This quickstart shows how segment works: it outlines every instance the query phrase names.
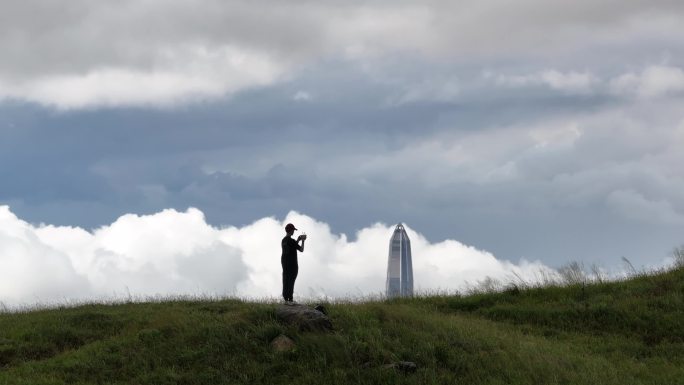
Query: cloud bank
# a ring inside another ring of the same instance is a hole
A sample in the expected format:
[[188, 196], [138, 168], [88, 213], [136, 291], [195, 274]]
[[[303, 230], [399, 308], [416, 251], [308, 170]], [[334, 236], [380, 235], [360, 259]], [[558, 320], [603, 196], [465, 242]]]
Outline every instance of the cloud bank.
[[[280, 247], [284, 223], [293, 222], [310, 236], [304, 253], [300, 253], [300, 273], [295, 289], [296, 297], [352, 297], [381, 294], [384, 290], [388, 243], [394, 227], [378, 223], [360, 230], [352, 241], [343, 234], [333, 234], [328, 225], [303, 214], [291, 212], [281, 221], [271, 218], [264, 218], [242, 227], [217, 228], [207, 224], [201, 211], [191, 208], [184, 212], [169, 209], [150, 215], [141, 216], [129, 214], [120, 217], [113, 223], [90, 232], [81, 228], [49, 225], [34, 226], [16, 217], [7, 206], [0, 206], [0, 301], [8, 305], [57, 302], [128, 296], [171, 295], [234, 295], [253, 298], [278, 297], [281, 288]], [[492, 254], [453, 240], [430, 243], [420, 234], [408, 228], [412, 243], [416, 291], [455, 290], [488, 277], [504, 279], [516, 275], [530, 279], [550, 269], [541, 263], [522, 260], [517, 264], [497, 259]]]
[[[322, 3], [269, 1], [251, 2], [208, 0], [182, 0], [171, 3], [159, 0], [106, 2], [81, 0], [36, 1], [7, 1], [0, 16], [0, 98], [28, 101], [64, 109], [104, 106], [167, 105], [178, 102], [204, 100], [282, 81], [332, 57], [347, 60], [360, 66], [385, 68], [377, 62], [385, 57], [421, 57], [428, 61], [458, 63], [477, 61], [496, 61], [509, 57], [533, 57], [539, 60], [611, 47], [653, 45], [654, 36], [660, 41], [681, 41], [681, 3], [674, 1], [608, 1], [601, 4], [584, 0], [560, 4], [531, 0], [523, 0], [512, 3], [500, 0], [458, 1], [431, 0], [419, 3], [407, 1], [331, 2]], [[538, 80], [560, 88], [585, 89], [592, 81], [580, 72], [568, 77], [550, 71]], [[632, 87], [633, 80], [629, 78], [617, 85]]]

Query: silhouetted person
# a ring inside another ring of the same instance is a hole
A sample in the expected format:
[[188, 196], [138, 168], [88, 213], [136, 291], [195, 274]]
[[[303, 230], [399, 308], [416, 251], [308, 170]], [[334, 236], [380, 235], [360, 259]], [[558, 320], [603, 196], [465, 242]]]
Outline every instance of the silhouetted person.
[[[282, 281], [283, 279], [283, 287], [282, 294], [286, 303], [293, 303], [293, 295], [294, 285], [298, 272], [297, 251], [303, 252], [306, 235], [299, 235], [296, 241], [292, 237], [293, 233], [297, 230], [292, 223], [288, 223], [285, 227], [286, 235], [281, 242], [282, 252], [281, 259], [281, 263], [283, 270]], [[301, 240], [301, 246], [299, 243]]]

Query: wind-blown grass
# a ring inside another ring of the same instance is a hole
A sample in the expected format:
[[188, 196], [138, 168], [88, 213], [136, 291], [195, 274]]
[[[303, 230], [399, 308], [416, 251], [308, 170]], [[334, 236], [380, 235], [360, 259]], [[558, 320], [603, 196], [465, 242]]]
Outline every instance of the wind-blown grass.
[[[609, 282], [584, 281], [569, 285], [505, 285], [497, 290], [467, 295], [424, 295], [413, 298], [333, 301], [326, 304], [336, 329], [332, 334], [302, 333], [278, 322], [275, 316], [276, 303], [268, 299], [260, 301], [214, 298], [160, 298], [149, 302], [124, 301], [106, 304], [73, 304], [61, 307], [0, 313], [0, 384], [279, 384], [347, 384], [351, 383], [404, 384], [678, 384], [684, 376], [684, 269], [678, 268]], [[290, 353], [276, 353], [268, 343], [281, 333], [293, 338], [298, 346]], [[405, 374], [383, 366], [400, 360], [413, 361], [418, 365], [417, 373]]]

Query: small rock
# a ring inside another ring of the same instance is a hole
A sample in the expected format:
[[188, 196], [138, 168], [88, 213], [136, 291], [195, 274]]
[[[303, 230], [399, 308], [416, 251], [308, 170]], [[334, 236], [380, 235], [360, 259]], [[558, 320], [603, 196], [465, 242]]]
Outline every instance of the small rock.
[[401, 371], [408, 373], [412, 373], [416, 371], [417, 370], [417, 366], [414, 362], [406, 361], [401, 361], [396, 363], [395, 368]]
[[384, 365], [383, 368], [390, 369], [394, 369], [398, 371], [402, 372], [406, 374], [408, 373], [412, 373], [416, 372], [417, 368], [417, 366], [414, 362], [406, 361], [400, 361], [393, 363]]
[[270, 343], [273, 349], [278, 352], [283, 352], [292, 351], [296, 345], [294, 341], [285, 335], [281, 334], [275, 338]]
[[294, 304], [295, 305], [279, 306], [276, 310], [276, 316], [280, 321], [289, 325], [297, 326], [302, 331], [332, 331], [333, 327], [330, 318], [320, 311], [314, 309], [304, 305]]
[[322, 313], [327, 316], [328, 315], [327, 308], [326, 310], [325, 306], [319, 304], [314, 307], [314, 309]]

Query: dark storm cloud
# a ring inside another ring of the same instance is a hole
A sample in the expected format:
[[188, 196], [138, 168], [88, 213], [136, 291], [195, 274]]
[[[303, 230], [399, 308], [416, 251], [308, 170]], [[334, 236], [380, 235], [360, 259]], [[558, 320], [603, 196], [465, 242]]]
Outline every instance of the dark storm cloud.
[[[674, 101], [662, 100], [654, 105], [640, 101], [627, 102], [605, 92], [570, 94], [538, 85], [507, 88], [488, 82], [487, 77], [475, 72], [468, 77], [478, 79], [451, 100], [422, 100], [393, 103], [405, 90], [405, 85], [378, 81], [341, 64], [276, 87], [243, 93], [225, 101], [172, 110], [125, 109], [56, 113], [27, 106], [4, 107], [3, 175], [20, 187], [4, 189], [0, 199], [10, 203], [20, 217], [33, 221], [94, 227], [109, 223], [124, 212], [150, 213], [171, 207], [183, 210], [190, 205], [202, 209], [210, 223], [242, 225], [266, 216], [282, 216], [294, 209], [330, 223], [335, 231], [350, 233], [379, 219], [388, 222], [406, 221], [434, 240], [453, 238], [490, 250], [505, 259], [540, 258], [554, 265], [573, 259], [617, 261], [622, 255], [643, 260], [666, 253], [677, 241], [684, 209], [682, 177], [675, 165], [682, 161], [675, 144], [681, 141], [681, 116]], [[294, 100], [301, 89], [311, 96], [306, 100]]]
[[681, 2], [610, 1], [599, 4], [586, 1], [558, 4], [528, 0], [511, 5], [500, 1], [414, 2], [239, 3], [218, 1], [120, 2], [116, 6], [93, 2], [10, 2], [0, 13], [0, 97], [6, 101], [0, 105], [0, 202], [9, 203], [18, 216], [29, 221], [95, 227], [111, 223], [121, 214], [199, 207], [212, 225], [243, 225], [267, 216], [283, 216], [293, 209], [331, 224], [334, 231], [350, 233], [377, 221], [408, 223], [432, 240], [456, 239], [513, 260], [525, 257], [559, 265], [571, 259], [615, 263], [622, 255], [645, 263], [660, 258], [681, 241], [684, 213], [682, 165], [684, 68]]

